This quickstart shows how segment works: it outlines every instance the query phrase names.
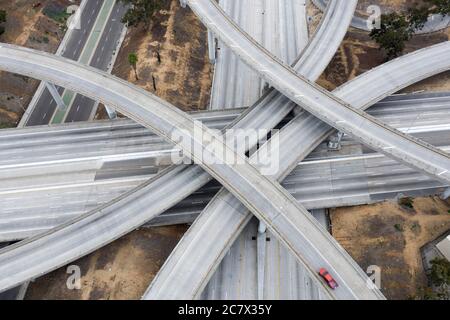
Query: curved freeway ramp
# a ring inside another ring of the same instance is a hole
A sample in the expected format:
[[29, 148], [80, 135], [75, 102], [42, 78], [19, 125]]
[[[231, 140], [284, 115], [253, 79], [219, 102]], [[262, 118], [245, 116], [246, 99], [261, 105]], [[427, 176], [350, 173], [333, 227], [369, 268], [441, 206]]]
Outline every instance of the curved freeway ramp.
[[[288, 100], [279, 95], [274, 91], [264, 96], [264, 97], [238, 121], [234, 125], [235, 127], [240, 128], [246, 127], [250, 128], [259, 127], [262, 123], [266, 126], [274, 126], [290, 111], [296, 106]], [[196, 181], [198, 186], [207, 182], [210, 179], [197, 168], [173, 168], [162, 175], [171, 176], [170, 173], [177, 172], [179, 176], [185, 169], [185, 177], [190, 177], [190, 179], [184, 180], [184, 184], [186, 181], [193, 182], [192, 177], [197, 177]], [[174, 190], [189, 190], [188, 187], [179, 189], [180, 185], [173, 182]], [[191, 184], [190, 188], [190, 192], [196, 189]], [[163, 206], [159, 206], [157, 210], [162, 210]], [[164, 184], [164, 179], [160, 179]], [[169, 178], [173, 179], [174, 175]], [[280, 103], [280, 101], [285, 103]]]
[[302, 53], [300, 57], [295, 64], [297, 72], [301, 68], [300, 74], [314, 81], [319, 78], [334, 56], [348, 30], [349, 20], [353, 16], [358, 0], [352, 0], [342, 1], [336, 0], [329, 2], [324, 11], [324, 15], [313, 37]]
[[[61, 58], [31, 50], [3, 44], [0, 47], [0, 66], [4, 70], [42, 79], [67, 88], [114, 107], [129, 117], [154, 131], [176, 145], [199, 164], [204, 169], [226, 187], [260, 219], [265, 222], [284, 244], [292, 249], [296, 256], [316, 279], [320, 279], [316, 272], [319, 265], [335, 272], [336, 276], [342, 287], [337, 291], [333, 292], [323, 284], [324, 289], [330, 297], [342, 299], [373, 299], [380, 298], [376, 291], [367, 286], [367, 277], [361, 274], [353, 261], [332, 237], [279, 185], [260, 175], [257, 169], [250, 165], [243, 155], [238, 155], [225, 144], [221, 138], [174, 107], [143, 90], [135, 87], [124, 81], [93, 69]], [[69, 235], [68, 229], [80, 227], [75, 233], [85, 236], [90, 232], [108, 237], [109, 229], [104, 229], [93, 223], [98, 217], [91, 215], [63, 226], [45, 236], [23, 242], [1, 252], [0, 257], [0, 290], [6, 290], [23, 281], [32, 278], [63, 264], [69, 255], [75, 255], [74, 250], [80, 250], [79, 243]], [[36, 259], [42, 259], [42, 255], [55, 256], [63, 246], [65, 250], [58, 263], [52, 265], [35, 264]], [[82, 243], [83, 252], [95, 250], [99, 245], [94, 240]], [[112, 206], [100, 208], [99, 215], [109, 210], [114, 211], [120, 209], [122, 202], [116, 201]], [[168, 194], [171, 190], [161, 190], [153, 193], [152, 197], [159, 197], [161, 193]], [[43, 249], [42, 243], [51, 240], [50, 250]], [[237, 163], [224, 165], [226, 159], [238, 159]], [[130, 206], [140, 206], [131, 199], [128, 199]], [[202, 157], [207, 157], [215, 161], [204, 162]], [[206, 141], [210, 143], [210, 148], [205, 147]], [[179, 141], [178, 137], [186, 138]], [[327, 252], [326, 258], [322, 253]]]
[[[0, 241], [15, 241], [38, 235], [110, 201], [150, 179], [153, 175], [147, 164], [160, 154], [166, 155], [165, 146], [174, 147], [160, 139], [151, 139], [137, 148], [143, 152], [128, 149], [129, 144], [134, 146], [135, 136], [139, 139], [143, 131], [152, 138], [150, 131], [128, 120], [112, 121], [112, 127], [123, 127], [123, 131], [113, 131], [114, 141], [126, 135], [126, 144], [110, 145], [111, 149], [98, 148], [104, 143], [109, 141], [107, 123], [85, 123], [81, 127], [94, 129], [96, 134], [84, 134], [85, 130], [77, 130], [79, 125], [74, 123], [53, 127], [50, 131], [22, 129], [9, 129], [0, 131], [0, 141], [11, 136], [12, 147], [20, 148], [22, 139], [27, 139], [28, 146], [15, 157], [7, 151], [8, 163], [22, 159], [21, 167], [28, 161], [32, 162], [35, 146], [44, 150], [43, 154], [54, 154], [54, 145], [60, 150], [65, 150], [67, 157], [91, 158], [82, 154], [72, 155], [70, 146], [78, 150], [86, 149], [86, 155], [93, 155], [91, 150], [97, 150], [99, 161], [108, 161], [113, 157], [119, 160], [120, 165], [107, 164], [97, 171], [93, 169], [94, 181], [77, 174], [86, 165], [76, 160], [63, 166], [70, 172], [50, 172], [47, 166], [33, 165], [12, 179], [4, 178], [0, 187], [0, 202], [2, 206], [0, 217]], [[363, 146], [344, 137], [341, 152], [328, 153], [326, 143], [323, 143], [291, 172], [282, 184], [307, 210], [344, 206], [360, 205], [394, 198], [400, 193], [410, 197], [418, 192], [423, 195], [439, 194], [443, 185], [382, 155], [364, 151]], [[450, 93], [435, 94], [401, 95], [392, 97], [370, 108], [370, 113], [402, 131], [406, 131], [442, 149], [450, 140]], [[192, 223], [222, 186], [216, 183], [211, 183], [166, 212], [149, 222], [150, 225]], [[135, 162], [136, 157], [145, 161], [144, 168], [139, 169], [141, 161]], [[40, 172], [49, 172], [44, 181], [40, 179]], [[0, 166], [0, 176], [10, 171]], [[204, 124], [211, 125], [207, 116]], [[155, 150], [148, 155], [145, 150]], [[49, 146], [43, 139], [50, 139]], [[17, 131], [16, 137], [10, 134]], [[226, 121], [220, 126], [225, 127]]]
[[[369, 32], [369, 29], [367, 25], [367, 20], [362, 18], [355, 15], [352, 20], [351, 25], [351, 26], [361, 30]], [[329, 2], [328, 0], [312, 0], [312, 1], [316, 7], [322, 11], [325, 11], [327, 6]]]
[[[230, 197], [225, 200], [229, 202], [219, 201], [218, 195], [191, 227], [173, 252], [147, 292], [146, 297], [186, 298], [190, 299], [198, 297], [233, 242], [251, 218], [251, 214], [242, 215], [242, 206]], [[450, 68], [450, 61], [446, 58], [450, 49], [450, 43], [446, 42], [432, 47], [420, 50], [392, 61], [358, 77], [336, 90], [335, 94], [346, 101], [351, 102], [354, 107], [365, 109], [385, 96], [425, 77], [431, 76], [434, 72], [439, 73]], [[311, 115], [306, 115], [307, 120], [302, 122], [301, 128], [292, 132], [296, 136], [303, 136], [307, 141], [297, 150], [299, 158], [289, 164], [288, 158], [281, 157], [284, 168], [289, 169], [289, 165], [307, 156], [311, 151], [335, 130]], [[209, 237], [211, 245], [207, 247], [208, 255], [204, 255], [201, 245], [202, 240]], [[435, 60], [428, 57], [434, 57], [439, 61], [443, 61], [442, 65], [436, 65]], [[384, 86], [373, 87], [367, 84], [377, 84], [384, 83]], [[221, 230], [220, 233], [211, 234], [208, 230]], [[176, 284], [166, 291], [160, 289], [169, 287], [171, 283]], [[282, 146], [290, 141], [281, 139]], [[390, 79], [389, 83], [383, 82], [385, 78]]]
[[448, 154], [430, 145], [387, 126], [364, 112], [355, 108], [318, 86], [299, 75], [291, 68], [283, 64], [246, 34], [227, 16], [216, 2], [211, 0], [188, 0], [187, 3], [208, 28], [212, 31], [242, 59], [261, 74], [263, 78], [292, 100], [313, 115], [371, 148], [446, 183], [450, 182], [450, 158]]
[[[306, 9], [305, 0], [219, 0], [219, 4], [240, 26], [267, 49], [287, 63], [292, 64], [309, 41], [306, 17]], [[260, 78], [258, 74], [237, 58], [231, 50], [219, 41], [217, 45], [213, 81], [211, 90], [210, 109], [215, 110], [233, 108], [240, 106], [251, 106], [260, 96], [266, 84]]]
[[[168, 189], [171, 190], [173, 189]], [[176, 190], [175, 188], [174, 190]], [[142, 218], [142, 217], [141, 216], [141, 218]]]
[[[309, 79], [316, 80], [327, 66], [345, 35], [356, 7], [357, 1], [331, 1], [319, 27], [310, 42], [301, 55], [295, 62], [294, 67], [300, 73], [306, 75]], [[210, 275], [204, 277], [204, 268], [197, 266], [193, 268], [203, 272], [196, 272], [195, 276], [183, 277], [188, 273], [178, 272], [172, 262], [180, 261], [176, 267], [187, 268], [192, 267], [187, 260], [181, 260], [175, 251], [184, 252], [185, 247], [181, 246], [175, 249], [174, 253], [163, 268], [143, 297], [149, 299], [189, 299], [197, 297], [204, 286], [205, 279], [209, 279]], [[230, 207], [240, 206], [238, 200], [223, 190], [206, 209], [213, 207], [218, 211], [227, 209], [227, 203], [234, 203]], [[283, 138], [298, 136], [292, 134], [297, 128], [301, 128], [304, 124], [301, 118], [307, 115], [303, 112], [301, 117], [291, 123], [288, 130], [284, 129], [285, 134]], [[284, 164], [288, 163], [291, 167], [299, 153], [295, 148], [286, 153], [286, 148], [280, 158]], [[199, 255], [184, 254], [183, 257], [203, 257], [198, 260], [210, 261], [207, 246], [203, 246]], [[290, 104], [289, 100], [279, 93], [275, 93], [280, 106]], [[200, 289], [196, 286], [202, 278]], [[212, 254], [213, 261], [220, 261]], [[223, 204], [215, 207], [212, 203]], [[301, 148], [300, 144], [294, 144], [297, 148]], [[212, 229], [212, 233], [216, 233], [218, 229]], [[284, 144], [291, 141], [283, 141], [280, 145]], [[240, 225], [244, 228], [246, 223]], [[202, 265], [208, 267], [209, 263]], [[286, 171], [282, 167], [281, 172]], [[175, 282], [180, 285], [174, 286]], [[240, 232], [236, 232], [236, 237]], [[210, 274], [213, 269], [209, 269]]]

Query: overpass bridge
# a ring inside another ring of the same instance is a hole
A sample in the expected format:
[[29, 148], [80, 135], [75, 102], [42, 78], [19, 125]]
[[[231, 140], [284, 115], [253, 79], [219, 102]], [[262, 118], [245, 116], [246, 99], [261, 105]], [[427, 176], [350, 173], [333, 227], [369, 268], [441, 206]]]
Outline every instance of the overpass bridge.
[[[173, 166], [159, 173], [152, 179], [100, 208], [68, 222], [49, 232], [8, 248], [0, 252], [0, 269], [5, 278], [0, 278], [0, 291], [44, 273], [85, 254], [111, 241], [165, 211], [173, 204], [215, 178], [236, 196], [222, 208], [220, 197], [234, 197], [223, 189], [196, 222], [180, 245], [187, 242], [198, 226], [206, 227], [208, 212], [224, 212], [223, 209], [240, 210], [241, 202], [260, 219], [266, 223], [277, 238], [292, 251], [298, 262], [304, 266], [312, 279], [319, 280], [315, 270], [319, 265], [329, 267], [343, 287], [333, 293], [322, 285], [321, 290], [325, 298], [384, 298], [377, 290], [369, 290], [366, 285], [367, 277], [342, 249], [294, 199], [275, 183], [260, 176], [257, 170], [244, 161], [242, 166], [221, 166], [199, 163], [201, 167], [191, 166]], [[251, 65], [285, 94], [294, 100], [293, 102], [272, 90], [246, 111], [232, 124], [236, 127], [253, 128], [263, 124], [273, 128], [295, 108], [295, 116], [279, 133], [283, 146], [292, 146], [294, 134], [306, 127], [308, 140], [303, 144], [296, 144], [293, 154], [284, 154], [283, 167], [275, 178], [283, 179], [294, 166], [334, 131], [306, 112], [298, 109], [294, 102], [323, 120], [357, 138], [364, 144], [446, 184], [447, 182], [448, 155], [439, 149], [394, 129], [357, 110], [366, 108], [386, 96], [413, 82], [448, 69], [447, 65], [438, 63], [448, 50], [445, 43], [408, 56], [381, 67], [337, 90], [334, 97], [298, 76], [262, 50], [236, 28], [214, 3], [206, 1], [187, 1], [204, 20], [222, 23], [220, 28], [208, 21], [208, 27]], [[133, 119], [155, 131], [195, 159], [199, 159], [199, 152], [190, 152], [187, 143], [171, 140], [169, 130], [184, 134], [204, 152], [204, 141], [195, 139], [193, 130], [198, 129], [209, 138], [217, 139], [216, 147], [225, 149], [227, 154], [240, 157], [224, 145], [216, 135], [190, 117], [147, 93], [104, 73], [44, 54], [7, 45], [0, 45], [0, 66], [6, 70], [40, 78], [68, 88], [117, 108]], [[358, 96], [356, 89], [367, 86], [367, 81], [397, 73], [406, 66], [410, 75], [405, 79], [399, 76], [386, 85], [373, 88], [367, 96]], [[340, 120], [340, 116], [321, 106], [323, 101], [329, 102], [346, 115], [368, 125], [374, 132]], [[307, 95], [300, 97], [294, 88], [282, 82], [273, 82], [281, 73], [306, 89]], [[224, 237], [237, 237], [239, 233], [235, 223], [228, 228]], [[410, 63], [427, 55], [432, 66], [427, 67], [424, 59], [418, 66]], [[240, 217], [234, 220], [248, 221], [250, 216], [244, 207]], [[164, 190], [171, 195], [162, 202], [156, 195]], [[215, 251], [225, 252], [227, 248], [218, 240]], [[262, 63], [270, 60], [273, 70], [261, 69]], [[208, 262], [218, 263], [219, 259], [211, 251]], [[192, 261], [182, 260], [188, 269], [196, 264]], [[214, 159], [221, 160], [221, 154], [209, 152]], [[403, 143], [408, 146], [404, 151], [397, 148]], [[205, 230], [199, 230], [196, 237], [200, 239]], [[87, 242], [82, 242], [82, 236], [91, 236]], [[325, 259], [320, 252], [327, 252], [331, 255]], [[218, 224], [223, 223], [226, 219], [217, 219]], [[392, 138], [397, 147], [392, 149]], [[190, 284], [182, 289], [191, 290]], [[140, 214], [128, 215], [139, 210]], [[206, 275], [201, 282], [204, 287]], [[198, 286], [193, 278], [191, 284]], [[98, 230], [109, 230], [104, 234]], [[200, 293], [197, 288], [193, 296]], [[144, 206], [150, 200], [152, 205]], [[106, 89], [99, 84], [107, 84]], [[128, 95], [120, 95], [121, 90]], [[71, 250], [66, 247], [70, 242]], [[163, 278], [159, 274], [157, 281]]]

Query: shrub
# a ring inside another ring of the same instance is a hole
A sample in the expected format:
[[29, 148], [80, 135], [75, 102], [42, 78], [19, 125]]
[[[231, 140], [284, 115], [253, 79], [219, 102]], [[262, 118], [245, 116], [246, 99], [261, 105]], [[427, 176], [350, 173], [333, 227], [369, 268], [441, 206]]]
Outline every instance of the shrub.
[[410, 209], [414, 209], [414, 199], [413, 199], [410, 197], [407, 197], [399, 199], [399, 203], [400, 205]]
[[430, 275], [432, 283], [437, 286], [448, 285], [450, 285], [450, 263], [447, 259], [443, 258], [436, 258], [431, 261], [432, 268], [431, 269]]

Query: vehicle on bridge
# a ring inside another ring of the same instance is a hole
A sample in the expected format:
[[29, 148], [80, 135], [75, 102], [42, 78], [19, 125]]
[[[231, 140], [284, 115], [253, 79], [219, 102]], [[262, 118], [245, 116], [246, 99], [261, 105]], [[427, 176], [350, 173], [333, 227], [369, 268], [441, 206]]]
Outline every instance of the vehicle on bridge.
[[334, 279], [328, 272], [326, 269], [322, 268], [321, 268], [319, 272], [319, 274], [327, 283], [330, 288], [334, 290], [339, 286], [337, 282]]

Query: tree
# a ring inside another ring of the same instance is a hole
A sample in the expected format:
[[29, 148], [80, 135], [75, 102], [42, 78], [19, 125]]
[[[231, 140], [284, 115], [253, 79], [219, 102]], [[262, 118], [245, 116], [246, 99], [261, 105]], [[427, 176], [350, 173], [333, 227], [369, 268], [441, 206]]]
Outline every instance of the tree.
[[149, 27], [151, 20], [156, 11], [160, 9], [160, 0], [119, 0], [125, 5], [129, 5], [130, 7], [124, 16], [122, 22], [135, 27], [142, 23], [145, 25], [145, 29]]
[[378, 29], [373, 29], [370, 34], [370, 37], [374, 40], [385, 50], [388, 60], [399, 56], [403, 51], [405, 47], [405, 42], [411, 39], [413, 32], [411, 27], [409, 23], [405, 17], [394, 12], [386, 15], [382, 15], [381, 20], [381, 27]]
[[431, 272], [430, 274], [432, 283], [437, 286], [448, 285], [446, 286], [450, 285], [450, 262], [446, 259], [440, 258], [436, 258], [431, 261], [432, 269], [431, 267]]
[[450, 14], [450, 0], [425, 0], [425, 2], [429, 4], [431, 7], [430, 12], [436, 14], [440, 14], [444, 16]]
[[138, 58], [136, 54], [136, 53], [132, 52], [134, 53], [129, 53], [128, 57], [128, 61], [131, 66], [133, 69], [135, 73], [135, 76], [137, 81], [139, 80], [137, 72], [137, 66]]
[[431, 261], [431, 270], [429, 274], [431, 282], [434, 286], [435, 299], [442, 300], [448, 300], [450, 291], [449, 287], [450, 285], [450, 263], [447, 259], [443, 258], [436, 258]]
[[0, 10], [0, 23], [3, 23], [7, 21], [7, 14], [5, 10]]
[[398, 56], [402, 53], [405, 47], [405, 42], [410, 40], [415, 31], [423, 28], [428, 19], [431, 14], [440, 14], [444, 16], [450, 14], [450, 0], [424, 0], [425, 4], [423, 7], [416, 3], [410, 7], [405, 15], [394, 13], [382, 15], [381, 28], [371, 30], [370, 37], [379, 44], [380, 48], [384, 49], [389, 60]]
[[[0, 24], [5, 23], [7, 20], [7, 14], [5, 10], [0, 10]], [[0, 35], [2, 35], [5, 31], [5, 30], [4, 26], [0, 26]]]
[[415, 6], [410, 8], [409, 7], [407, 15], [410, 26], [410, 27], [413, 31], [422, 29], [427, 21], [430, 14], [430, 10], [428, 7], [424, 6], [421, 7]]

